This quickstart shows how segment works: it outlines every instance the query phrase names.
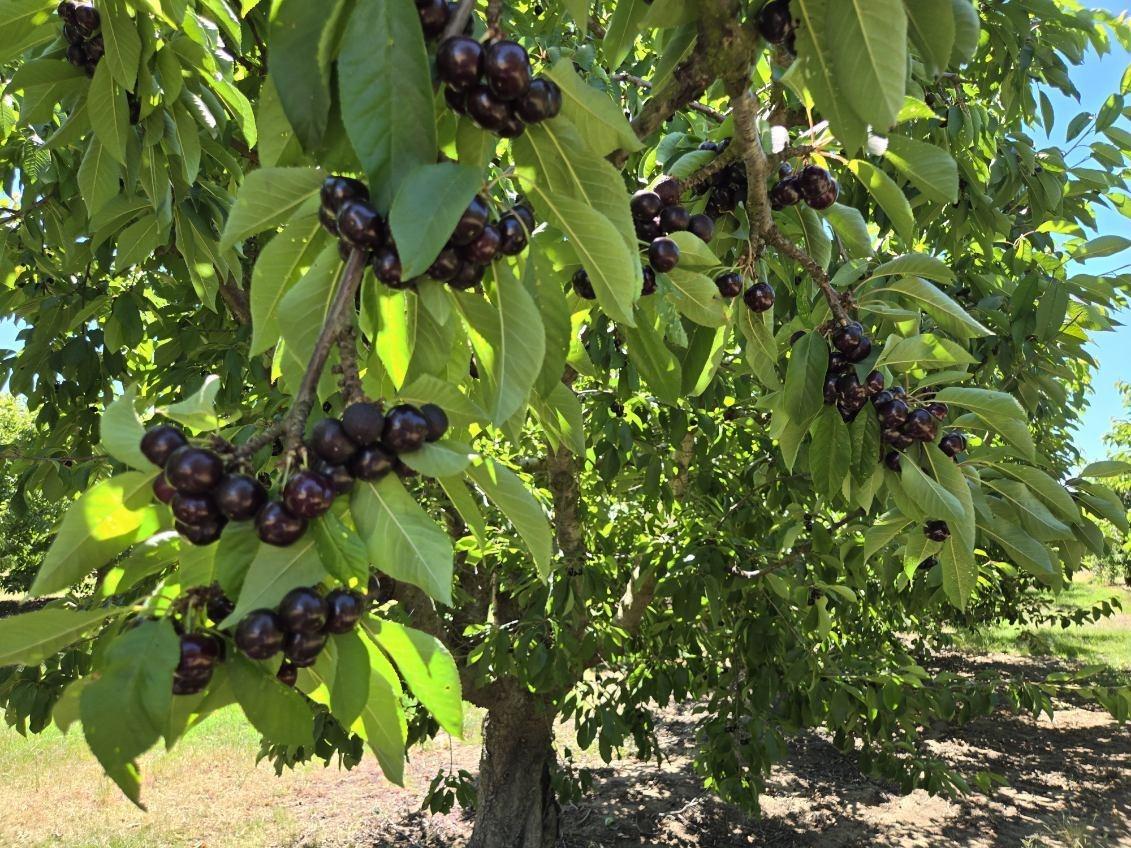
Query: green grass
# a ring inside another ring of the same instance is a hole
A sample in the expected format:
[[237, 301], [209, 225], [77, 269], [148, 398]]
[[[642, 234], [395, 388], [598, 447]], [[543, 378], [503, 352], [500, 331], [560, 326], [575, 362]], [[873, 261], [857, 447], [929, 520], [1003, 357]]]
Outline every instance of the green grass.
[[1094, 623], [1063, 628], [1057, 625], [1038, 627], [1006, 624], [961, 631], [956, 635], [959, 646], [966, 650], [978, 652], [1000, 652], [1028, 656], [1057, 657], [1076, 662], [1104, 665], [1120, 671], [1131, 672], [1131, 592], [1120, 586], [1104, 585], [1090, 575], [1078, 575], [1077, 579], [1057, 597], [1057, 606], [1066, 611], [1091, 608], [1102, 601], [1116, 597], [1122, 602], [1122, 612]]

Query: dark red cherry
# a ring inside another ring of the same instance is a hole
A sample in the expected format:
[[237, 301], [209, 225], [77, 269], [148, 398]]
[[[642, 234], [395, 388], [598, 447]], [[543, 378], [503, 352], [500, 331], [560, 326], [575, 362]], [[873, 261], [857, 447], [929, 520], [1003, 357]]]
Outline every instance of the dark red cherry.
[[651, 267], [646, 266], [642, 268], [643, 274], [643, 281], [641, 295], [646, 296], [654, 294], [658, 288], [657, 280], [655, 272]]
[[715, 227], [714, 222], [710, 217], [704, 214], [696, 214], [691, 217], [687, 229], [701, 240], [708, 243], [713, 239]]
[[160, 467], [164, 467], [170, 455], [178, 449], [188, 444], [187, 439], [179, 429], [170, 425], [162, 425], [149, 429], [143, 436], [140, 443], [140, 448], [144, 456], [151, 462]]
[[341, 465], [348, 461], [357, 450], [357, 446], [348, 435], [341, 421], [333, 418], [327, 418], [317, 422], [313, 428], [310, 440], [310, 445], [315, 454], [321, 459], [333, 465]]
[[288, 633], [284, 640], [284, 656], [295, 666], [301, 668], [310, 667], [316, 662], [318, 655], [324, 647], [328, 639], [328, 634], [321, 632], [316, 633]]
[[596, 299], [596, 294], [588, 274], [583, 268], [579, 268], [573, 275], [571, 281], [573, 291], [580, 297], [584, 299], [591, 300]]
[[452, 287], [461, 290], [465, 290], [473, 288], [480, 284], [485, 274], [485, 267], [469, 261], [461, 262], [460, 267], [452, 278], [447, 283]]
[[734, 272], [727, 272], [716, 277], [715, 282], [719, 292], [722, 297], [729, 299], [739, 296], [743, 293], [744, 285], [743, 277], [740, 273]]
[[467, 94], [465, 100], [465, 107], [468, 115], [483, 129], [494, 133], [507, 122], [511, 115], [507, 102], [498, 98], [486, 85], [480, 84], [472, 88]]
[[343, 634], [353, 630], [363, 613], [365, 608], [364, 599], [361, 594], [343, 589], [334, 589], [326, 597], [326, 605], [327, 613], [325, 627], [326, 632], [334, 634]]
[[466, 246], [479, 237], [488, 223], [489, 215], [489, 207], [485, 199], [480, 196], [475, 196], [457, 223], [451, 237], [451, 244], [458, 246]]
[[828, 373], [823, 384], [823, 400], [826, 405], [832, 405], [836, 403], [839, 397], [837, 386], [839, 375], [832, 373]]
[[949, 432], [942, 437], [939, 441], [939, 446], [943, 453], [952, 458], [967, 449], [967, 440], [961, 433], [955, 432]]
[[374, 251], [371, 260], [371, 266], [377, 279], [389, 286], [398, 287], [402, 284], [402, 268], [399, 256], [395, 247], [386, 246]]
[[320, 194], [321, 206], [335, 217], [344, 204], [349, 201], [369, 201], [369, 192], [366, 186], [360, 181], [352, 178], [339, 176], [330, 176], [323, 183]]
[[499, 220], [498, 227], [501, 237], [500, 252], [506, 255], [518, 255], [527, 247], [528, 241], [527, 230], [520, 219], [512, 213], [508, 213]]
[[898, 450], [904, 450], [913, 444], [914, 440], [899, 430], [891, 429], [885, 429], [882, 433], [883, 439], [894, 448]]
[[450, 11], [446, 0], [423, 0], [416, 4], [423, 31], [426, 39], [434, 39], [442, 33], [448, 22]]
[[809, 165], [802, 169], [796, 177], [798, 188], [803, 198], [808, 202], [813, 198], [824, 194], [834, 187], [835, 182], [829, 172], [822, 168], [814, 165]]
[[759, 282], [748, 289], [744, 295], [744, 301], [747, 307], [758, 313], [766, 312], [774, 306], [775, 300], [775, 293], [771, 285], [765, 282]]
[[280, 666], [276, 674], [277, 680], [284, 685], [290, 687], [294, 687], [297, 683], [299, 668], [289, 661], [285, 659]]
[[926, 521], [923, 530], [925, 536], [932, 541], [941, 543], [947, 541], [950, 537], [951, 533], [948, 525], [945, 521], [939, 520]]
[[945, 420], [949, 414], [949, 408], [945, 403], [939, 402], [932, 402], [926, 405], [927, 411], [938, 420], [941, 421]]
[[366, 481], [375, 481], [384, 477], [393, 469], [394, 457], [389, 455], [384, 449], [378, 446], [371, 446], [360, 449], [350, 462], [348, 467], [354, 478]]
[[317, 592], [310, 588], [295, 588], [286, 594], [280, 602], [277, 611], [279, 619], [285, 631], [292, 633], [314, 633], [323, 630], [327, 619], [327, 607], [325, 599]]
[[552, 81], [541, 78], [537, 78], [532, 81], [528, 90], [516, 103], [515, 111], [522, 120], [528, 123], [536, 123], [556, 117], [561, 111], [563, 100], [560, 88]]
[[528, 234], [532, 233], [536, 227], [536, 222], [533, 211], [527, 206], [523, 204], [517, 204], [510, 210], [510, 214], [515, 215], [522, 223], [525, 229]]
[[685, 231], [689, 228], [691, 219], [690, 213], [683, 206], [677, 205], [671, 205], [662, 210], [659, 217], [662, 230], [666, 233]]
[[907, 420], [910, 413], [908, 406], [903, 400], [897, 398], [882, 406], [877, 406], [877, 411], [881, 425], [886, 429], [892, 429], [901, 427]]
[[283, 646], [284, 634], [281, 622], [273, 610], [261, 609], [248, 614], [238, 623], [234, 636], [236, 647], [249, 657], [258, 660], [265, 660], [277, 653]]
[[395, 454], [410, 452], [418, 449], [426, 441], [429, 429], [428, 422], [419, 409], [409, 404], [401, 404], [389, 410], [386, 417], [382, 441], [384, 447]]
[[317, 467], [317, 471], [327, 479], [333, 492], [338, 495], [345, 494], [351, 491], [354, 485], [354, 478], [347, 466], [343, 465], [333, 465], [322, 461]]
[[167, 481], [163, 475], [158, 475], [153, 482], [152, 487], [155, 497], [162, 503], [169, 504], [174, 496], [177, 492], [175, 488]]
[[290, 514], [309, 519], [319, 517], [332, 507], [334, 493], [328, 480], [314, 470], [302, 470], [291, 476], [283, 489], [283, 505]]
[[219, 640], [212, 636], [200, 633], [191, 633], [180, 636], [180, 658], [176, 669], [177, 673], [188, 674], [204, 671], [213, 667], [220, 657], [221, 649]]
[[863, 361], [871, 355], [872, 349], [872, 341], [865, 336], [853, 351], [843, 354], [848, 361], [852, 363], [858, 363]]
[[933, 440], [937, 434], [938, 424], [936, 419], [925, 409], [916, 409], [910, 413], [902, 428], [903, 432], [914, 440], [927, 442]]
[[178, 521], [191, 525], [202, 525], [219, 519], [220, 513], [212, 498], [207, 495], [194, 495], [177, 492], [170, 503], [173, 514]]
[[444, 90], [444, 97], [447, 104], [452, 110], [458, 114], [463, 115], [467, 114], [467, 92], [445, 87]]
[[865, 386], [868, 393], [869, 397], [874, 397], [883, 391], [885, 383], [884, 375], [878, 371], [874, 370], [867, 375], [865, 382]]
[[480, 265], [484, 265], [492, 261], [499, 252], [502, 241], [502, 236], [499, 229], [495, 226], [488, 224], [483, 229], [479, 236], [469, 244], [463, 248], [462, 253], [466, 259]]
[[855, 350], [865, 338], [863, 327], [858, 322], [852, 322], [835, 328], [830, 338], [833, 347], [840, 352], [847, 354]]
[[233, 601], [221, 592], [217, 591], [217, 593], [212, 595], [208, 600], [206, 606], [207, 615], [211, 621], [217, 624], [226, 619], [235, 609], [235, 605]]
[[631, 212], [635, 220], [650, 220], [657, 217], [663, 209], [664, 203], [656, 192], [649, 190], [642, 190], [635, 193], [631, 199], [630, 204]]
[[806, 201], [810, 208], [819, 211], [827, 209], [837, 202], [839, 195], [839, 184], [834, 180], [831, 187], [822, 194], [807, 197]]
[[56, 11], [59, 17], [68, 23], [73, 23], [75, 19], [75, 14], [78, 4], [72, 0], [64, 0], [58, 4]]
[[92, 6], [88, 5], [80, 5], [76, 7], [74, 15], [74, 24], [82, 30], [88, 35], [100, 29], [101, 24], [99, 11]]
[[872, 401], [873, 405], [878, 409], [896, 399], [894, 393], [889, 390], [885, 389], [873, 396]]
[[186, 445], [177, 449], [168, 456], [165, 466], [165, 476], [169, 483], [180, 492], [191, 494], [204, 494], [214, 489], [223, 474], [223, 463], [217, 455], [210, 451]]
[[672, 270], [679, 264], [680, 252], [678, 245], [671, 238], [662, 237], [652, 241], [648, 250], [649, 262], [655, 271], [665, 273]]
[[756, 21], [759, 33], [769, 42], [776, 44], [784, 42], [794, 28], [789, 7], [789, 0], [770, 0], [759, 10]]
[[206, 546], [212, 544], [220, 539], [224, 525], [224, 519], [219, 519], [196, 524], [188, 524], [181, 521], [174, 522], [175, 529], [185, 539], [195, 546]]
[[445, 40], [440, 46], [436, 55], [437, 72], [440, 79], [454, 90], [466, 90], [477, 83], [480, 75], [483, 52], [481, 45], [475, 39], [464, 36], [455, 36]]
[[852, 368], [852, 365], [843, 354], [834, 351], [830, 354], [828, 367], [828, 371], [836, 373], [842, 373]]
[[97, 35], [86, 43], [84, 47], [86, 60], [89, 66], [94, 66], [101, 60], [105, 53], [105, 44], [102, 35]]
[[318, 214], [319, 221], [322, 226], [331, 236], [336, 237], [340, 236], [337, 224], [336, 215], [325, 207], [320, 207]]
[[670, 177], [665, 177], [653, 187], [652, 191], [656, 193], [660, 198], [663, 205], [668, 206], [676, 205], [680, 202], [681, 189], [679, 181]]
[[461, 257], [454, 247], [445, 247], [437, 256], [427, 271], [428, 276], [437, 281], [446, 281], [451, 279], [457, 272], [461, 264]]
[[381, 406], [375, 403], [364, 401], [353, 403], [344, 410], [342, 417], [342, 425], [345, 432], [354, 444], [360, 447], [367, 447], [375, 444], [379, 441], [384, 430], [384, 414]]
[[797, 179], [793, 177], [789, 177], [778, 182], [770, 190], [769, 197], [772, 206], [776, 211], [795, 205], [800, 202], [802, 198]]
[[648, 243], [664, 235], [663, 229], [658, 218], [636, 220], [634, 223], [635, 233], [640, 240]]
[[172, 694], [176, 696], [183, 696], [196, 695], [203, 691], [211, 680], [214, 670], [210, 667], [204, 670], [188, 673], [183, 673], [175, 671], [173, 675]]
[[531, 85], [531, 70], [527, 51], [515, 42], [508, 40], [499, 40], [488, 46], [483, 57], [483, 73], [493, 93], [501, 100], [513, 100], [525, 94]]
[[244, 474], [232, 474], [224, 477], [213, 492], [212, 496], [220, 512], [227, 518], [234, 521], [245, 521], [253, 519], [267, 502], [267, 492], [263, 485], [255, 478]]
[[287, 547], [300, 539], [306, 530], [307, 524], [306, 519], [291, 514], [282, 503], [273, 501], [268, 503], [261, 509], [256, 518], [256, 527], [259, 538], [265, 543], [281, 547]]
[[337, 224], [340, 235], [353, 246], [369, 250], [380, 248], [386, 241], [386, 223], [377, 211], [366, 201], [354, 200], [343, 203], [337, 215]]
[[426, 442], [435, 442], [442, 438], [448, 429], [449, 423], [447, 415], [442, 408], [435, 404], [429, 403], [421, 406], [420, 411], [428, 423], [428, 432]]
[[884, 457], [884, 463], [887, 468], [893, 472], [900, 473], [901, 469], [901, 454], [897, 451], [893, 450], [887, 452]]

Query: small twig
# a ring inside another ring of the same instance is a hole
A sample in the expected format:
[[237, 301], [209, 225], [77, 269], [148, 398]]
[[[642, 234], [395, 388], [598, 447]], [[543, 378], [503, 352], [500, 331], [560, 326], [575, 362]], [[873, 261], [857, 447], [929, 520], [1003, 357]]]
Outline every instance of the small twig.
[[291, 457], [301, 450], [303, 435], [307, 419], [315, 402], [319, 382], [333, 346], [344, 327], [346, 318], [354, 307], [355, 296], [362, 279], [365, 267], [365, 252], [354, 249], [347, 262], [337, 291], [327, 312], [326, 317], [298, 391], [285, 419], [286, 451]]
[[681, 188], [683, 192], [693, 191], [709, 181], [740, 157], [740, 151], [738, 146], [732, 143], [709, 163], [681, 182]]
[[844, 306], [839, 295], [833, 287], [825, 270], [807, 253], [799, 247], [774, 225], [763, 236], [767, 242], [798, 262], [819, 285], [838, 324], [850, 323], [851, 319]]
[[[693, 101], [686, 105], [689, 108], [709, 117], [717, 122], [722, 123], [726, 118], [725, 114], [711, 107], [697, 101]], [[623, 72], [612, 75], [612, 79], [616, 81], [626, 81], [650, 91], [653, 87], [651, 82], [638, 76]]]
[[502, 11], [502, 0], [488, 0], [486, 17], [488, 37], [491, 41], [502, 37], [502, 30], [500, 22]]
[[271, 444], [282, 434], [285, 426], [286, 419], [282, 418], [271, 423], [268, 427], [237, 447], [235, 453], [235, 460], [240, 461], [245, 461], [262, 449]]
[[462, 33], [469, 19], [476, 0], [461, 0], [455, 10], [451, 15], [447, 24], [439, 40], [441, 43], [449, 38]]

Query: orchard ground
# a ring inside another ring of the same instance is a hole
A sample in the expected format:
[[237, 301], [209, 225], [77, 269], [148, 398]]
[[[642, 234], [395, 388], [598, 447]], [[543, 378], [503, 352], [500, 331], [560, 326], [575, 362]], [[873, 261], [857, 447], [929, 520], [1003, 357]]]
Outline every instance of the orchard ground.
[[[950, 801], [919, 791], [904, 797], [892, 786], [867, 778], [818, 734], [799, 736], [762, 797], [765, 816], [757, 821], [723, 804], [707, 793], [689, 765], [693, 749], [693, 715], [668, 710], [660, 735], [669, 760], [661, 766], [627, 759], [606, 768], [593, 752], [581, 754], [580, 761], [597, 769], [596, 791], [564, 812], [566, 848], [785, 846], [972, 846], [976, 848], [1113, 848], [1131, 845], [1131, 732], [1100, 712], [1061, 703], [1054, 720], [1034, 721], [1002, 714], [953, 732], [941, 727], [929, 735], [932, 750], [956, 765], [999, 772], [1009, 784], [995, 793]], [[268, 764], [255, 765], [259, 739], [233, 706], [212, 716], [169, 755], [148, 754], [143, 770], [149, 814], [135, 810], [101, 773], [78, 732], [65, 737], [55, 730], [24, 740], [9, 728], [0, 729], [0, 845], [27, 848], [231, 848], [378, 848], [459, 845], [471, 826], [460, 810], [436, 818], [418, 811], [421, 795], [438, 768], [477, 769], [481, 713], [469, 707], [471, 731], [463, 742], [436, 740], [411, 757], [404, 790], [387, 784], [370, 758], [352, 772], [313, 765], [276, 777]], [[1004, 627], [958, 635], [964, 651], [943, 659], [947, 667], [972, 671], [989, 668], [1036, 678], [1078, 662], [1106, 664], [1114, 675], [1131, 677], [1131, 591], [1086, 580], [1060, 596], [1065, 607], [1086, 607], [1113, 594], [1122, 598], [1124, 613], [1096, 624], [1071, 629]]]

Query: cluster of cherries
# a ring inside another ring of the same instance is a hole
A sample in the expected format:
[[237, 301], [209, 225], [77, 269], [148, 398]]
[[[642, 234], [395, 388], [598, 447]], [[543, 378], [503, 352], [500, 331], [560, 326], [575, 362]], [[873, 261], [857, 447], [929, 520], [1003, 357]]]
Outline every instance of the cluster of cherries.
[[814, 210], [825, 210], [832, 206], [839, 198], [839, 184], [826, 170], [814, 165], [805, 166], [797, 175], [788, 163], [782, 163], [779, 173], [781, 179], [770, 189], [769, 196], [771, 207], [775, 212], [803, 201]]
[[[705, 209], [707, 215], [715, 219], [736, 209], [739, 203], [746, 199], [748, 192], [748, 182], [744, 163], [740, 160], [730, 164], [713, 175], [710, 181], [696, 189], [696, 194], [710, 193]], [[726, 150], [730, 143], [731, 139], [725, 139], [719, 142], [705, 141], [699, 145], [699, 149], [720, 153]]]
[[[251, 612], [238, 623], [234, 636], [235, 645], [246, 655], [257, 660], [265, 660], [282, 651], [285, 658], [277, 673], [278, 680], [292, 687], [297, 681], [298, 669], [312, 665], [332, 634], [344, 634], [353, 630], [364, 613], [367, 599], [362, 593], [338, 587], [323, 596], [318, 588], [297, 588], [288, 593], [274, 610], [264, 609]], [[173, 695], [194, 695], [202, 691], [211, 680], [215, 668], [225, 657], [225, 641], [219, 636], [203, 632], [181, 633], [179, 637], [180, 657], [173, 676]], [[234, 605], [217, 586], [189, 589], [185, 599], [203, 601], [209, 618], [216, 626], [233, 612]], [[180, 631], [180, 621], [173, 624]]]
[[759, 10], [756, 20], [758, 30], [762, 37], [772, 44], [783, 44], [790, 53], [796, 53], [795, 45], [796, 37], [796, 25], [790, 13], [789, 0], [770, 0]]
[[731, 299], [741, 294], [747, 307], [757, 313], [766, 312], [774, 306], [776, 294], [769, 282], [759, 282], [746, 289], [744, 275], [735, 271], [728, 271], [716, 277], [715, 282], [721, 296], [727, 299]]
[[[517, 204], [492, 224], [490, 217], [490, 207], [485, 197], [476, 196], [462, 215], [449, 239], [426, 272], [427, 276], [460, 289], [473, 288], [481, 282], [487, 265], [501, 256], [517, 255], [526, 248], [535, 225], [533, 213], [527, 205]], [[330, 176], [322, 185], [319, 218], [324, 228], [339, 239], [339, 249], [344, 261], [354, 249], [366, 251], [376, 278], [394, 289], [412, 288], [420, 278], [404, 280], [400, 258], [386, 220], [369, 201], [369, 190], [363, 183], [350, 177]]]
[[70, 0], [64, 0], [57, 6], [57, 14], [64, 21], [63, 36], [69, 45], [66, 54], [67, 60], [75, 67], [81, 69], [89, 76], [93, 76], [97, 64], [105, 52], [104, 39], [100, 32], [101, 23], [99, 11], [91, 5]]
[[308, 521], [329, 511], [335, 497], [351, 490], [355, 479], [376, 481], [391, 471], [407, 470], [397, 455], [419, 449], [425, 442], [441, 439], [449, 424], [443, 409], [431, 403], [419, 408], [404, 403], [384, 412], [379, 404], [363, 401], [349, 405], [340, 419], [325, 419], [315, 424], [308, 449], [320, 460], [314, 468], [301, 469], [285, 482], [280, 500], [270, 500], [262, 480], [228, 467], [216, 452], [189, 444], [181, 430], [168, 424], [148, 430], [140, 442], [144, 456], [165, 471], [153, 481], [155, 497], [171, 506], [177, 531], [193, 545], [208, 545], [217, 541], [228, 521], [255, 521], [258, 537], [266, 544], [289, 547], [305, 533]]
[[516, 138], [524, 132], [526, 125], [538, 123], [556, 117], [562, 109], [562, 92], [553, 81], [533, 76], [528, 54], [522, 46], [511, 40], [496, 40], [485, 47], [476, 40], [465, 35], [448, 38], [438, 48], [436, 59], [438, 77], [445, 85], [444, 93], [446, 102], [456, 113], [468, 116], [481, 128], [505, 138]]

